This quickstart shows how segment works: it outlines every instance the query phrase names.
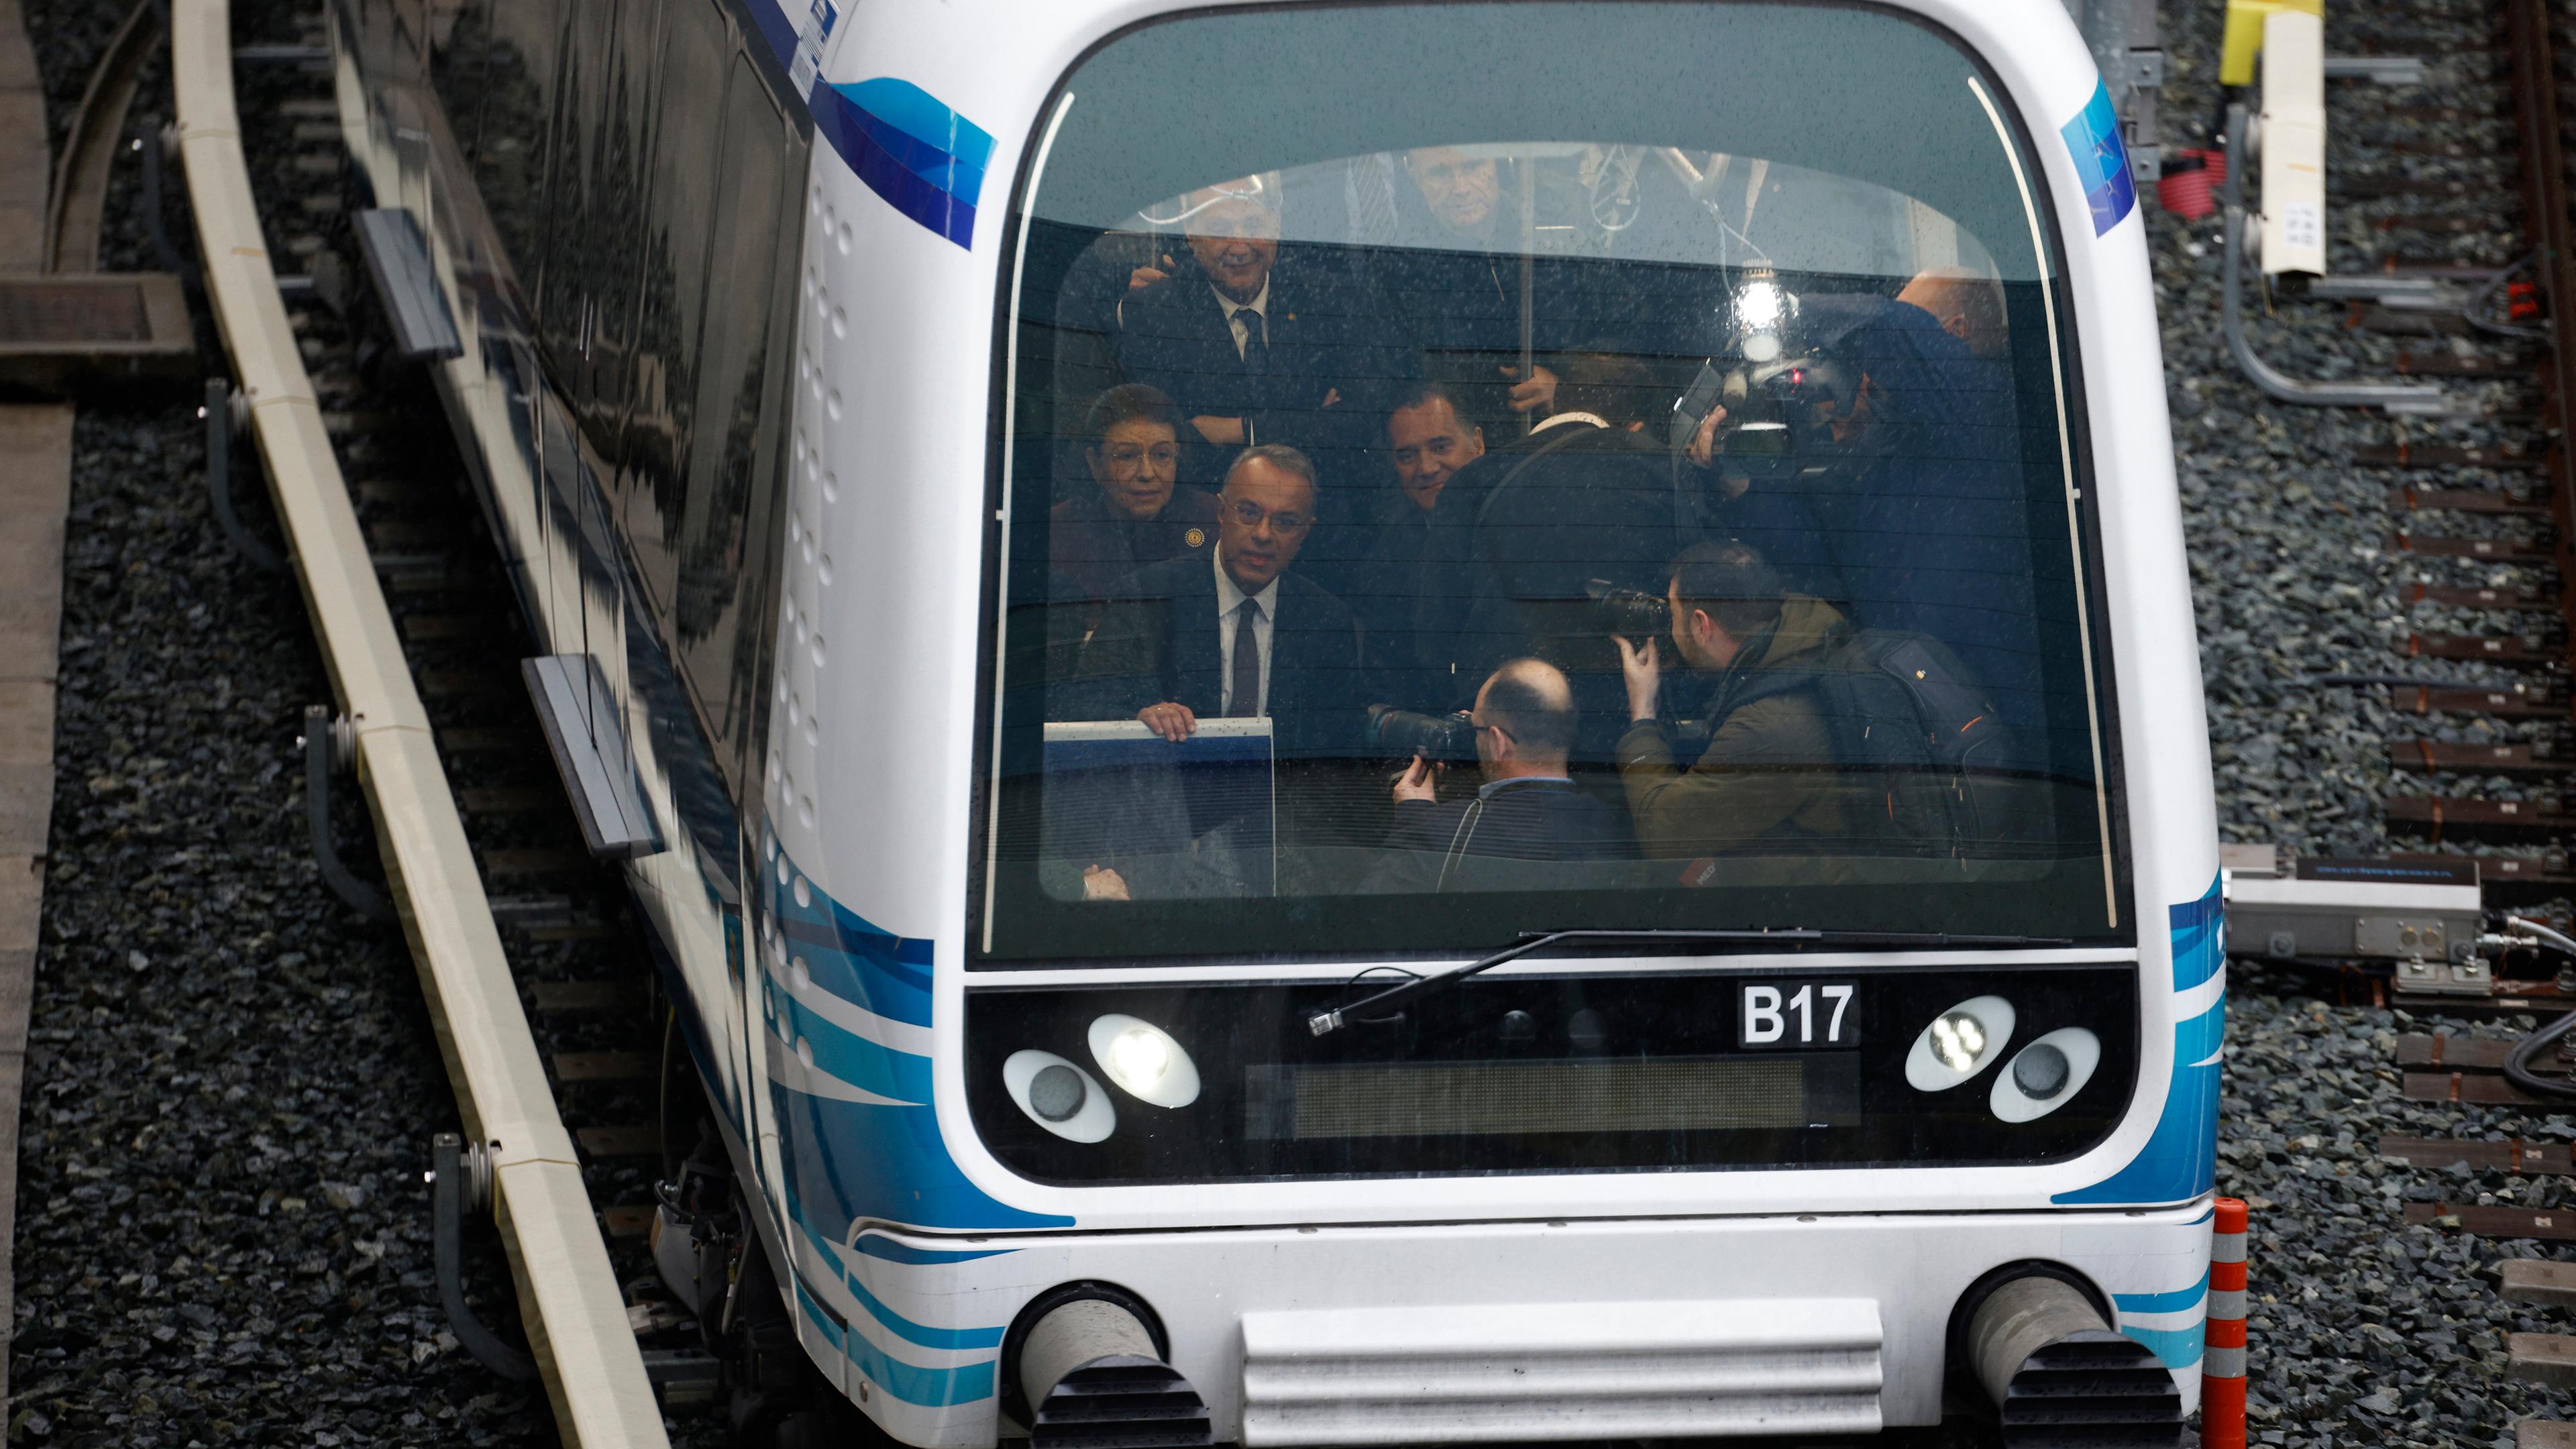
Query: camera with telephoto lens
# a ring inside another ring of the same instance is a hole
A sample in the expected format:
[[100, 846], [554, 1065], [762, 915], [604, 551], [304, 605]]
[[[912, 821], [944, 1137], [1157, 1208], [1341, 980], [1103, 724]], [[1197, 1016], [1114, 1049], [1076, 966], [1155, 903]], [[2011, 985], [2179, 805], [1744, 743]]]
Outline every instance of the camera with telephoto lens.
[[1598, 578], [1586, 581], [1585, 590], [1601, 619], [1604, 632], [1633, 639], [1651, 638], [1666, 634], [1670, 621], [1670, 608], [1664, 596], [1618, 585]]
[[1475, 730], [1467, 712], [1433, 714], [1404, 710], [1388, 704], [1373, 704], [1367, 707], [1366, 743], [1393, 756], [1418, 755], [1428, 761], [1454, 763], [1476, 761]]

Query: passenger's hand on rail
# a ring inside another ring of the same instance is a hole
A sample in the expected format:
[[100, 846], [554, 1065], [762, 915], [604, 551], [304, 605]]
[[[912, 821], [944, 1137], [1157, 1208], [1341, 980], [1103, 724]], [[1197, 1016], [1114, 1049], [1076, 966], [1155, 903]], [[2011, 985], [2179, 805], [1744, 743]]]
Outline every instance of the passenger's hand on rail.
[[1629, 714], [1632, 722], [1651, 721], [1656, 717], [1660, 678], [1660, 664], [1656, 640], [1647, 638], [1641, 646], [1633, 644], [1624, 636], [1613, 635], [1621, 655], [1623, 677], [1629, 702]]
[[1244, 446], [1246, 442], [1245, 424], [1242, 418], [1202, 415], [1191, 418], [1192, 424], [1209, 444], [1221, 446]]
[[1176, 743], [1185, 741], [1193, 734], [1195, 727], [1195, 715], [1187, 706], [1174, 702], [1164, 702], [1146, 706], [1136, 717], [1162, 739]]
[[[1554, 398], [1559, 378], [1545, 366], [1533, 366], [1529, 378], [1512, 386], [1507, 397], [1512, 411], [1525, 413], [1536, 410], [1542, 418], [1553, 411]], [[1497, 370], [1506, 378], [1518, 377], [1520, 369], [1504, 365]]]
[[1084, 900], [1107, 900], [1126, 901], [1131, 899], [1126, 883], [1115, 870], [1094, 863], [1086, 866], [1083, 875]]
[[1406, 770], [1393, 784], [1392, 795], [1396, 802], [1413, 801], [1437, 803], [1433, 766], [1417, 753]]
[[1728, 413], [1721, 405], [1712, 408], [1696, 429], [1687, 446], [1687, 455], [1692, 463], [1705, 467], [1713, 461], [1716, 435]]
[[1174, 260], [1167, 254], [1159, 257], [1159, 266], [1145, 266], [1136, 268], [1131, 271], [1129, 287], [1131, 291], [1141, 290], [1168, 279], [1174, 267]]

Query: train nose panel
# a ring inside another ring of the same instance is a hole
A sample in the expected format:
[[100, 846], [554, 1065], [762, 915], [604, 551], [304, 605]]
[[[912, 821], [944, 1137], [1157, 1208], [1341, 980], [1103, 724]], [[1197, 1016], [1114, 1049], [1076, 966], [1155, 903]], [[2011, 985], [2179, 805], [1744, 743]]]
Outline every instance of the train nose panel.
[[1882, 1327], [1877, 1303], [1866, 1298], [1521, 1305], [1259, 1312], [1243, 1316], [1242, 1438], [1246, 1446], [1472, 1442], [1876, 1431], [1881, 1427]]

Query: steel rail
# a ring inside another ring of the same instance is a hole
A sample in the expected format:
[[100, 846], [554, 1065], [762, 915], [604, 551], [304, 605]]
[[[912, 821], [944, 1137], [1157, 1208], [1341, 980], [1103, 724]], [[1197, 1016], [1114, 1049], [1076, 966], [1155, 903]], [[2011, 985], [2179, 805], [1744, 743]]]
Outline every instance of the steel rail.
[[111, 37], [92, 72], [69, 131], [49, 190], [44, 247], [45, 271], [96, 271], [105, 197], [118, 144], [145, 65], [163, 34], [155, 0], [139, 0]]
[[469, 1137], [489, 1155], [492, 1203], [516, 1282], [523, 1321], [564, 1441], [590, 1449], [652, 1449], [668, 1439], [569, 1134], [560, 1118], [415, 684], [341, 474], [261, 234], [235, 108], [228, 0], [172, 0], [171, 17], [179, 144], [206, 274], [206, 293], [240, 383], [277, 516], [340, 704], [354, 724], [356, 762], [395, 899]]
[[2576, 351], [2568, 343], [2576, 333], [2576, 227], [2570, 217], [2563, 141], [2556, 98], [2557, 77], [2547, 0], [2507, 0], [2507, 31], [2526, 229], [2535, 253], [2533, 272], [2549, 326], [2549, 342], [2541, 368], [2544, 424], [2551, 429], [2542, 458], [2556, 534], [2556, 567], [2561, 580], [2560, 607], [2571, 651], [2569, 664], [2576, 669], [2576, 590], [2567, 586], [2576, 582], [2576, 463], [2564, 436], [2571, 402], [2576, 402]]

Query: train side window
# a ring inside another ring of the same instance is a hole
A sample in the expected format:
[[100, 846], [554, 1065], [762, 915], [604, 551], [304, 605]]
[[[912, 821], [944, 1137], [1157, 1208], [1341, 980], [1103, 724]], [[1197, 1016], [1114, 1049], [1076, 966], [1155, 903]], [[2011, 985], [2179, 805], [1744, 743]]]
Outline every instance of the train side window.
[[592, 317], [581, 343], [580, 365], [573, 370], [575, 406], [595, 434], [605, 439], [619, 428], [629, 395], [626, 378], [638, 308], [641, 232], [633, 223], [643, 209], [651, 133], [657, 123], [653, 98], [661, 0], [624, 0], [616, 15], [609, 44], [604, 119], [598, 130], [585, 262]]
[[790, 140], [784, 119], [749, 59], [737, 56], [727, 87], [704, 316], [724, 319], [724, 325], [705, 329], [698, 360], [694, 428], [679, 505], [672, 624], [681, 659], [711, 725], [729, 736], [737, 731], [736, 651], [752, 594], [748, 554], [766, 533], [753, 525], [768, 511], [754, 507], [765, 460], [759, 447], [774, 323], [777, 254], [794, 229], [786, 224], [784, 163]]
[[490, 0], [472, 0], [445, 13], [443, 24], [433, 30], [429, 72], [431, 83], [445, 113], [459, 154], [470, 168], [476, 158], [482, 109], [487, 95], [494, 22]]
[[602, 212], [601, 140], [606, 114], [616, 0], [572, 0], [564, 27], [545, 168], [543, 259], [535, 279], [538, 327], [543, 353], [559, 377], [575, 376], [587, 332], [586, 310], [596, 298], [597, 255], [603, 239], [593, 225]]
[[515, 0], [490, 10], [472, 172], [512, 268], [519, 269], [523, 296], [529, 288], [544, 230], [542, 194], [545, 183], [545, 156], [563, 32], [564, 0]]
[[[626, 512], [625, 532], [646, 592], [665, 620], [673, 608], [681, 504], [696, 416], [698, 357], [707, 285], [706, 260], [714, 217], [722, 137], [702, 124], [664, 124], [654, 132], [641, 247], [642, 298], [627, 389], [631, 400], [621, 453], [620, 505]], [[729, 31], [714, 0], [674, 0], [667, 6], [664, 53], [653, 106], [665, 117], [703, 118], [720, 115], [732, 49]]]

